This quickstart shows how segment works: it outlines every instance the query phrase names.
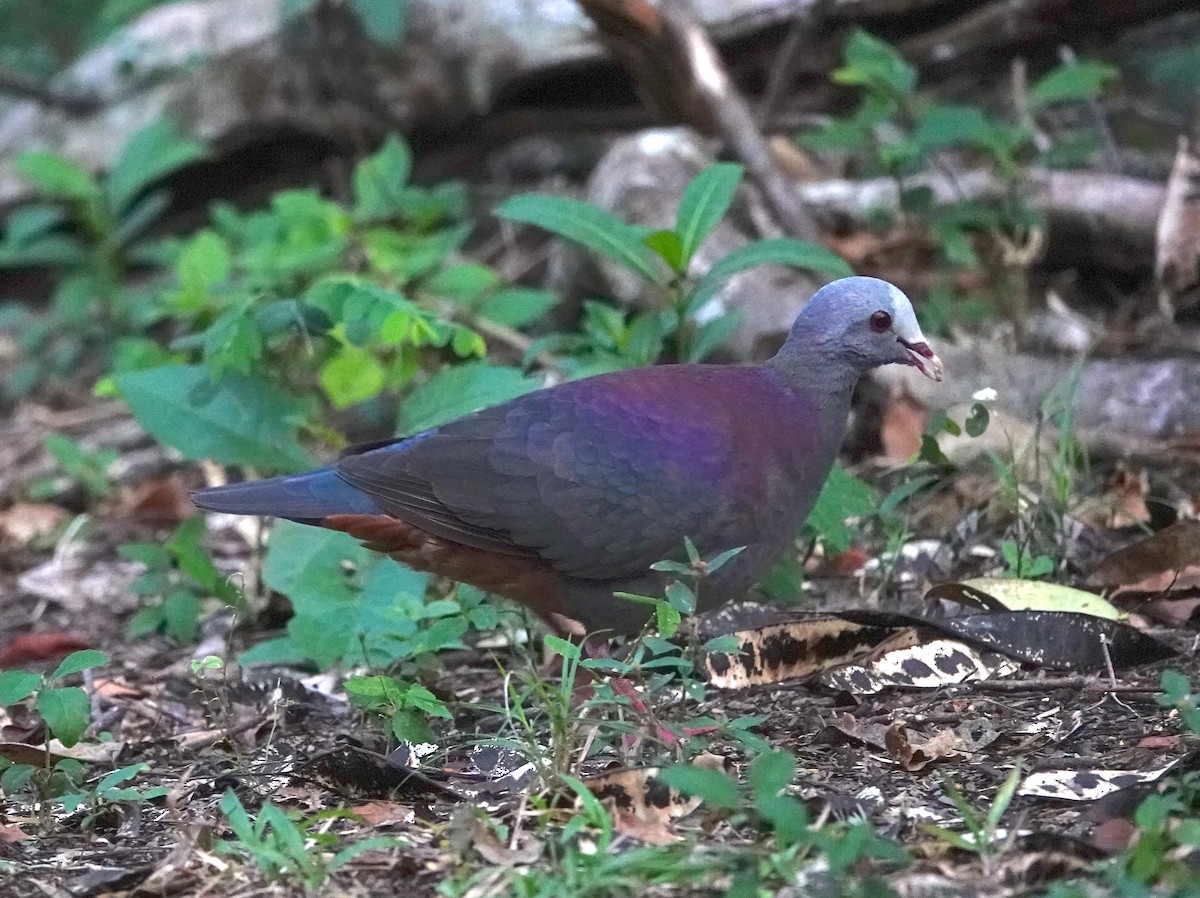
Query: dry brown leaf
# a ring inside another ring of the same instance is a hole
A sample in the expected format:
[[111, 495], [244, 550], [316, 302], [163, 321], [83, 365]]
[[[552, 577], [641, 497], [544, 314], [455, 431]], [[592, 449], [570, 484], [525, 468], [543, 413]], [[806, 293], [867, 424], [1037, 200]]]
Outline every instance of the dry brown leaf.
[[[613, 814], [614, 826], [621, 833], [652, 844], [665, 844], [678, 840], [678, 836], [670, 830], [669, 823], [690, 813], [700, 806], [700, 799], [668, 788], [658, 780], [659, 767], [620, 768], [586, 778], [585, 783], [596, 798], [607, 805]], [[693, 760], [693, 765], [699, 768], [724, 771], [728, 762], [724, 757], [710, 753], [702, 753]]]
[[350, 809], [367, 825], [374, 828], [385, 826], [412, 822], [415, 818], [415, 813], [410, 806], [393, 802], [381, 801], [371, 801]]
[[0, 844], [12, 844], [30, 838], [29, 834], [25, 833], [18, 825], [11, 823], [0, 823]]
[[68, 518], [68, 512], [56, 505], [37, 503], [18, 502], [0, 513], [0, 547], [11, 551], [25, 548], [38, 539], [49, 537]]
[[1093, 586], [1125, 592], [1144, 592], [1150, 594], [1158, 594], [1168, 589], [1180, 587], [1184, 575], [1193, 580], [1196, 571], [1200, 571], [1200, 521], [1182, 521], [1112, 553], [1099, 564], [1089, 577], [1089, 581]]
[[948, 729], [940, 731], [933, 737], [922, 742], [911, 741], [905, 722], [895, 722], [885, 733], [885, 746], [890, 756], [904, 769], [910, 772], [916, 772], [924, 769], [934, 762], [956, 753], [959, 741], [957, 734]]
[[190, 499], [190, 492], [178, 471], [149, 480], [123, 492], [117, 514], [148, 523], [177, 524], [194, 514], [195, 508]]
[[898, 463], [908, 460], [920, 450], [923, 435], [930, 421], [930, 414], [926, 406], [913, 396], [902, 384], [898, 389], [894, 389], [884, 407], [882, 423], [880, 427], [880, 438], [883, 449], [883, 455], [887, 460]]

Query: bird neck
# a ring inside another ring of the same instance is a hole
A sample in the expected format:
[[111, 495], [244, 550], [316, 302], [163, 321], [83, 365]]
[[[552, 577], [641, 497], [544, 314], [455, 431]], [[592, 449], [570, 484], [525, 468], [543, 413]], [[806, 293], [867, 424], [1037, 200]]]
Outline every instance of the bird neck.
[[843, 419], [849, 410], [853, 390], [861, 375], [860, 367], [834, 344], [815, 336], [809, 341], [794, 333], [776, 355], [763, 364], [778, 373], [792, 390], [803, 395], [823, 412]]

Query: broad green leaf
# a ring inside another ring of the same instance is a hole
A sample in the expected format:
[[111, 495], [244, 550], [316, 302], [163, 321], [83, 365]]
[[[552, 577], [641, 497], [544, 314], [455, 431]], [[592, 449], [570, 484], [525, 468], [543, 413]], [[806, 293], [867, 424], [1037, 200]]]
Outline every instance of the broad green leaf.
[[26, 698], [34, 692], [41, 683], [41, 679], [37, 674], [22, 670], [12, 669], [0, 671], [0, 707], [7, 707]]
[[1037, 109], [1058, 103], [1091, 100], [1097, 98], [1106, 84], [1117, 77], [1120, 72], [1115, 67], [1096, 61], [1078, 61], [1058, 66], [1036, 81], [1030, 90], [1029, 101], [1031, 107]]
[[558, 296], [553, 291], [528, 288], [514, 287], [498, 291], [489, 296], [480, 304], [477, 314], [491, 321], [515, 328], [524, 327], [543, 318], [558, 301]]
[[652, 283], [661, 284], [663, 279], [655, 254], [644, 244], [645, 230], [626, 223], [608, 212], [584, 201], [562, 197], [527, 194], [510, 198], [495, 209], [495, 214], [501, 217], [534, 225], [585, 247], [623, 265]]
[[726, 809], [735, 809], [740, 803], [741, 797], [737, 784], [724, 772], [687, 765], [679, 764], [663, 769], [657, 778], [666, 785], [679, 791], [699, 798], [711, 806]]
[[465, 414], [500, 403], [538, 388], [541, 384], [537, 379], [526, 376], [517, 368], [499, 366], [481, 361], [444, 367], [426, 382], [415, 388], [402, 404], [399, 423], [401, 432], [411, 435]]
[[293, 657], [298, 651], [324, 669], [341, 660], [385, 666], [397, 660], [409, 645], [395, 640], [415, 636], [424, 607], [424, 594], [428, 577], [375, 554], [346, 534], [280, 521], [272, 530], [263, 571], [263, 582], [289, 598], [296, 613], [288, 625], [288, 643], [276, 641], [266, 649], [276, 657]]
[[58, 680], [75, 673], [109, 664], [110, 657], [103, 652], [96, 650], [81, 650], [72, 653], [62, 660], [50, 678], [52, 680]]
[[20, 154], [15, 161], [16, 169], [32, 182], [41, 193], [50, 198], [87, 203], [97, 199], [100, 190], [93, 178], [79, 166], [55, 154], [41, 151], [30, 151]]
[[297, 441], [296, 430], [303, 419], [303, 405], [263, 378], [229, 374], [214, 385], [202, 366], [169, 365], [117, 375], [115, 383], [141, 425], [155, 438], [179, 451], [185, 458], [193, 460], [211, 458], [223, 464], [253, 466], [269, 471], [294, 471], [312, 466], [312, 459]]
[[837, 277], [851, 276], [853, 269], [839, 256], [823, 246], [790, 238], [773, 238], [752, 243], [732, 252], [716, 262], [700, 280], [689, 299], [689, 308], [693, 310], [699, 308], [720, 289], [729, 278], [738, 273], [759, 265], [774, 264], [811, 270]]
[[712, 232], [728, 210], [743, 175], [743, 166], [732, 163], [716, 163], [701, 171], [686, 187], [678, 209], [675, 231], [682, 245], [682, 266], [671, 266], [681, 271]]
[[145, 188], [174, 171], [203, 157], [206, 152], [204, 145], [197, 141], [181, 137], [172, 121], [161, 118], [135, 132], [124, 144], [106, 181], [106, 190], [110, 207], [115, 213], [119, 213]]
[[320, 373], [320, 384], [334, 407], [341, 409], [373, 397], [383, 390], [385, 379], [385, 372], [382, 364], [372, 353], [360, 347], [348, 344], [341, 347], [322, 367]]
[[825, 542], [828, 549], [834, 553], [845, 551], [851, 545], [851, 533], [846, 524], [847, 519], [866, 517], [876, 509], [876, 494], [869, 484], [835, 465], [830, 474], [809, 515], [806, 524]]
[[16, 209], [9, 214], [5, 223], [4, 241], [18, 247], [25, 247], [44, 236], [50, 231], [64, 223], [65, 219], [64, 210], [57, 205], [31, 204]]
[[82, 737], [86, 730], [90, 720], [90, 703], [86, 692], [78, 687], [64, 687], [41, 690], [37, 695], [36, 706], [53, 735], [67, 747], [75, 745]]
[[203, 359], [211, 377], [219, 380], [232, 371], [248, 375], [254, 374], [257, 364], [264, 354], [262, 337], [257, 325], [257, 314], [253, 301], [247, 301], [221, 314], [203, 334]]

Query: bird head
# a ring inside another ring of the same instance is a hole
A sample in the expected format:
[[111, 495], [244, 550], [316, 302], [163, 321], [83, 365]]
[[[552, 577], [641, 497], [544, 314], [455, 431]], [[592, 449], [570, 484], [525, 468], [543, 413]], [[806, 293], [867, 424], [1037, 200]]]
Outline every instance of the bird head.
[[817, 344], [850, 358], [861, 370], [892, 363], [911, 365], [931, 380], [940, 381], [943, 375], [942, 363], [925, 338], [918, 323], [910, 300], [899, 288], [884, 280], [868, 277], [849, 277], [832, 282], [815, 293], [798, 316], [789, 339], [800, 344], [797, 348], [803, 351], [806, 344]]

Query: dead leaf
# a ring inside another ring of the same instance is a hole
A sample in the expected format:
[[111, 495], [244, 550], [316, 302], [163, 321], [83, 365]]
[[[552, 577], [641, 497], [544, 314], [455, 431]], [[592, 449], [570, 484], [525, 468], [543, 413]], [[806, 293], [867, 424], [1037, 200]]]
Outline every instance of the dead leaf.
[[910, 772], [916, 772], [924, 769], [934, 762], [957, 753], [958, 738], [954, 731], [948, 729], [940, 731], [933, 737], [922, 742], [915, 742], [910, 738], [905, 722], [896, 722], [887, 729], [884, 739], [886, 748], [890, 756], [904, 769]]
[[116, 741], [97, 743], [79, 743], [69, 748], [53, 738], [48, 745], [17, 742], [0, 742], [0, 757], [16, 764], [27, 764], [40, 767], [46, 764], [53, 765], [65, 759], [72, 759], [88, 763], [113, 763], [125, 749], [126, 741]]
[[[693, 812], [701, 803], [700, 799], [668, 788], [658, 780], [659, 767], [620, 768], [586, 778], [584, 782], [595, 797], [609, 807], [613, 815], [614, 825], [619, 832], [652, 844], [667, 844], [681, 838], [669, 829], [670, 822]], [[691, 762], [698, 768], [725, 771], [728, 762], [724, 757], [710, 753], [702, 753]]]
[[923, 403], [916, 399], [903, 384], [892, 390], [883, 410], [883, 418], [880, 428], [880, 438], [883, 449], [883, 456], [889, 461], [897, 463], [904, 462], [919, 452], [922, 442], [922, 437], [930, 421], [930, 413]]
[[367, 825], [374, 828], [412, 822], [415, 818], [415, 813], [410, 806], [393, 802], [381, 801], [371, 801], [350, 809]]
[[1191, 579], [1190, 585], [1200, 585], [1200, 521], [1181, 521], [1110, 554], [1093, 571], [1088, 581], [1091, 585], [1120, 592], [1144, 592], [1148, 594], [1158, 594], [1177, 587], [1186, 573]]
[[1177, 734], [1166, 734], [1164, 735], [1155, 735], [1143, 737], [1137, 744], [1139, 748], [1155, 750], [1173, 750], [1180, 746], [1181, 742], [1181, 737]]
[[24, 665], [29, 663], [56, 660], [72, 652], [89, 647], [89, 643], [75, 635], [60, 631], [21, 634], [12, 638], [0, 651], [0, 669]]
[[0, 823], [0, 844], [12, 844], [30, 838], [18, 825], [11, 823]]
[[121, 497], [117, 513], [141, 522], [157, 524], [178, 524], [195, 513], [195, 506], [191, 503], [189, 490], [180, 473], [173, 472], [166, 475], [153, 478], [125, 491]]
[[48, 504], [19, 502], [0, 513], [0, 548], [11, 550], [24, 549], [37, 540], [49, 537], [64, 523], [68, 516], [67, 512], [59, 506]]
[[473, 817], [471, 826], [472, 846], [485, 861], [497, 865], [512, 866], [535, 863], [542, 855], [544, 844], [526, 829], [516, 835], [516, 845], [508, 845], [500, 841], [495, 831], [483, 818]]

